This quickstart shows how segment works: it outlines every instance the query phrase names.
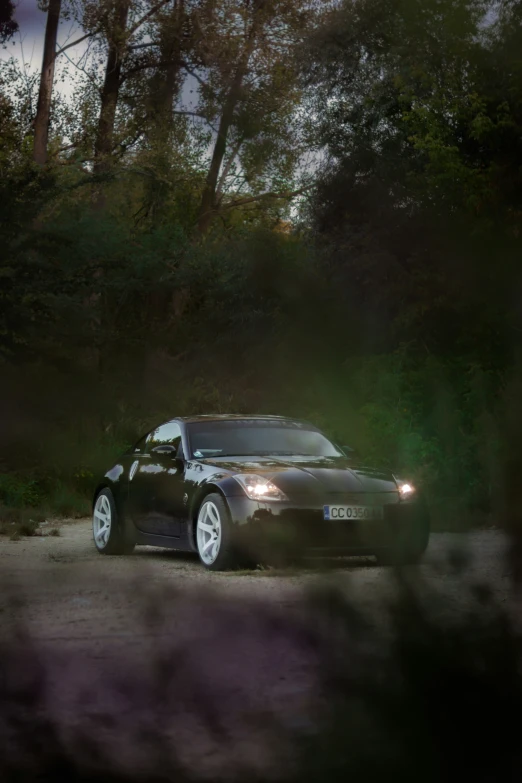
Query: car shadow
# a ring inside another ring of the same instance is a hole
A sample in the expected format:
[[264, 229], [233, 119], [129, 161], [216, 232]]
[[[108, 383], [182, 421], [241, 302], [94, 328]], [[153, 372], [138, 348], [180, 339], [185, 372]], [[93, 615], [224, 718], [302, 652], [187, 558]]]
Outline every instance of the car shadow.
[[191, 562], [198, 563], [199, 559], [196, 553], [183, 550], [178, 550], [170, 548], [164, 548], [144, 546], [138, 546], [134, 551], [134, 556], [145, 558], [151, 558], [170, 561], [175, 560], [181, 562]]
[[[342, 570], [349, 571], [357, 569], [372, 569], [378, 567], [374, 558], [365, 556], [338, 557], [323, 557], [316, 556], [304, 558], [297, 563], [287, 564], [260, 564], [251, 568], [240, 567], [226, 572], [215, 572], [230, 575], [249, 575], [269, 576], [273, 575], [290, 576], [307, 573], [329, 572]], [[179, 550], [144, 546], [135, 548], [134, 556], [178, 563], [192, 563], [204, 569], [196, 553]]]
[[317, 558], [309, 559], [305, 559], [306, 565], [314, 570], [350, 570], [356, 568], [374, 568], [378, 566], [374, 557], [362, 556], [354, 556], [352, 557], [328, 558], [327, 557]]

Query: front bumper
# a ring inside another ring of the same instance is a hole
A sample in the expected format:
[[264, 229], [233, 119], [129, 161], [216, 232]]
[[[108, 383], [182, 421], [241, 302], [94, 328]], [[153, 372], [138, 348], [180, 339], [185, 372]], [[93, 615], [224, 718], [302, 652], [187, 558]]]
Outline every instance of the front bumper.
[[[358, 555], [369, 555], [394, 547], [417, 546], [425, 549], [429, 534], [429, 515], [423, 500], [399, 501], [395, 493], [387, 493], [387, 497], [367, 499], [326, 498], [321, 502], [278, 502], [260, 503], [243, 496], [228, 497], [227, 501], [231, 515], [235, 543], [242, 549], [259, 553], [283, 552], [293, 556], [315, 552], [319, 554], [334, 553]], [[355, 502], [359, 505], [383, 505], [383, 520], [324, 520], [323, 504], [349, 504]]]

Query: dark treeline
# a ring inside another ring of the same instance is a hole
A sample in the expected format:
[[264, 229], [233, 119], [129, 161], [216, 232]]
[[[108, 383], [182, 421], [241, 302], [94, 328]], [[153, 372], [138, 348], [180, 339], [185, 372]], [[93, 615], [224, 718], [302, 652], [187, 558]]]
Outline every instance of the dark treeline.
[[[304, 0], [105, 0], [100, 2], [50, 2], [47, 10], [77, 24], [78, 48], [57, 44], [50, 22], [46, 39], [56, 60], [53, 91], [49, 93], [49, 67], [35, 80], [10, 60], [0, 69], [0, 247], [1, 499], [6, 507], [49, 506], [64, 513], [83, 512], [94, 474], [148, 426], [173, 414], [216, 411], [275, 412], [309, 418], [376, 464], [390, 464], [428, 485], [437, 523], [450, 527], [507, 517], [518, 488], [520, 434], [522, 299], [521, 257], [522, 3], [457, 0], [358, 0], [336, 4]], [[7, 11], [0, 33], [7, 40], [12, 33]], [[70, 83], [67, 95], [57, 90], [59, 73]]]

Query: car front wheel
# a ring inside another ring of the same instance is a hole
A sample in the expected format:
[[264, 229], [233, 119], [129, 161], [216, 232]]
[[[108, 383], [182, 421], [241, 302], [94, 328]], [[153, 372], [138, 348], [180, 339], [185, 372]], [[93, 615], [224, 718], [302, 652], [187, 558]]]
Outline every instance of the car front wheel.
[[227, 506], [222, 496], [216, 493], [211, 493], [204, 498], [197, 515], [196, 530], [196, 540], [197, 550], [201, 561], [207, 569], [217, 571], [230, 569], [235, 564], [232, 549], [232, 536], [230, 516]]
[[115, 555], [131, 554], [134, 548], [134, 543], [128, 539], [123, 520], [119, 518], [113, 494], [110, 489], [105, 488], [97, 496], [94, 504], [93, 515], [93, 535], [95, 546], [100, 554]]

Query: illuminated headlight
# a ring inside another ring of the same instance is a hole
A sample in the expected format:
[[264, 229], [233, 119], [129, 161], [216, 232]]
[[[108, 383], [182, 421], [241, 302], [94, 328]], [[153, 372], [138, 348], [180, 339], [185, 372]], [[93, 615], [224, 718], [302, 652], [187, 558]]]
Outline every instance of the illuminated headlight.
[[270, 481], [261, 476], [253, 474], [239, 474], [234, 476], [235, 480], [241, 485], [250, 499], [261, 501], [283, 501], [287, 500], [286, 495]]
[[398, 483], [400, 495], [404, 498], [409, 497], [415, 492], [415, 488], [409, 483], [405, 482], [399, 482]]

